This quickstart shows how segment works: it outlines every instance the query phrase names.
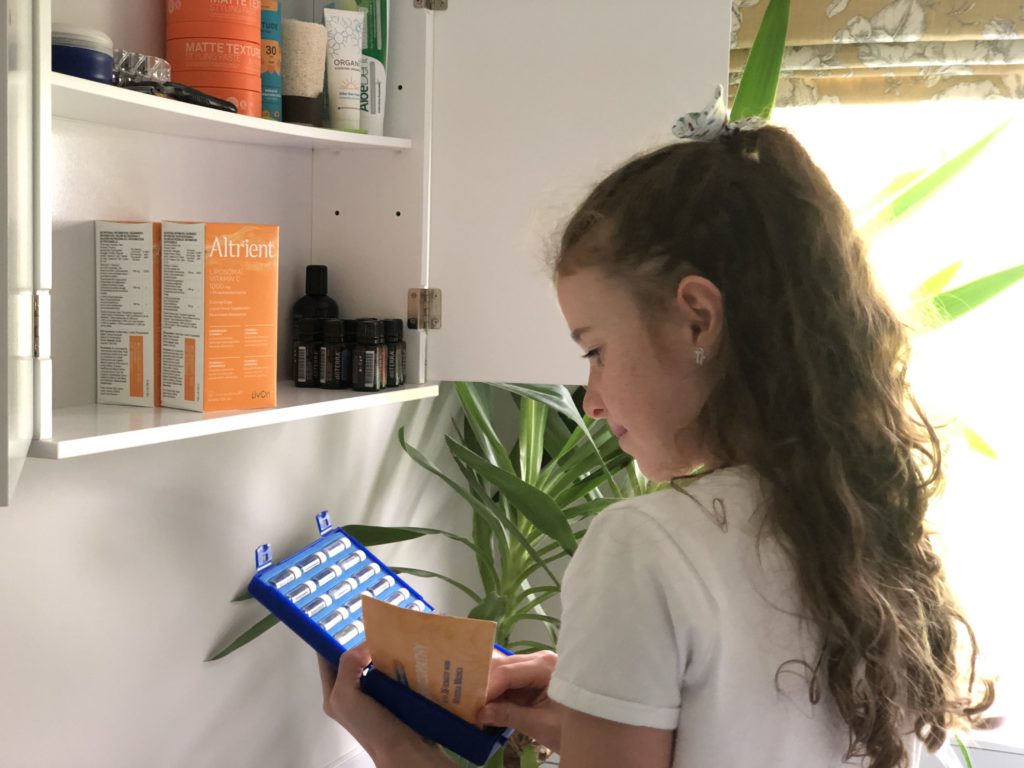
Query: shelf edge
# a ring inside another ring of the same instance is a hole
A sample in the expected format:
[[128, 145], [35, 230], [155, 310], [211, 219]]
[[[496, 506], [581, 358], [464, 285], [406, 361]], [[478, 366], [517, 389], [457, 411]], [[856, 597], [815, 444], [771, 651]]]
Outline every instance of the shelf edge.
[[[155, 426], [78, 438], [33, 440], [29, 450], [29, 457], [56, 460], [107, 453], [120, 450], [248, 429], [367, 409], [380, 406], [437, 397], [440, 385], [433, 383], [312, 403], [243, 412], [234, 412], [221, 416], [196, 413], [196, 420], [178, 424]], [[59, 409], [55, 414], [55, 421], [59, 414]]]

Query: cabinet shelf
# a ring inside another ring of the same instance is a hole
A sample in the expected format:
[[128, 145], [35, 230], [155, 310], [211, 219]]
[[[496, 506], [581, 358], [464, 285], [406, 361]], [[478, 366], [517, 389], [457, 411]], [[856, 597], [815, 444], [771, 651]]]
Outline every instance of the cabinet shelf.
[[292, 124], [235, 114], [140, 93], [59, 73], [50, 73], [52, 116], [141, 131], [202, 139], [297, 148], [342, 150], [350, 148], [401, 150], [411, 148], [412, 144], [408, 139], [374, 136]]
[[201, 413], [165, 408], [150, 408], [96, 404], [55, 409], [53, 413], [53, 436], [48, 439], [37, 439], [32, 442], [29, 455], [36, 458], [63, 459], [239, 430], [365, 409], [383, 405], [436, 397], [439, 391], [437, 384], [412, 385], [370, 393], [363, 392], [296, 388], [289, 382], [278, 382], [278, 407], [258, 410]]

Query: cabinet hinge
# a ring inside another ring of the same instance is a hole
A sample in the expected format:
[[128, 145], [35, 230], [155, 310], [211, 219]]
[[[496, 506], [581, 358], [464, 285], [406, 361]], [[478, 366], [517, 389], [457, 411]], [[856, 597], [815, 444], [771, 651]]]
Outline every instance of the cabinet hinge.
[[447, 9], [448, 5], [448, 0], [414, 0], [414, 7], [437, 11], [443, 11]]
[[409, 289], [408, 297], [407, 325], [409, 329], [418, 330], [436, 330], [442, 328], [442, 294], [440, 289], [422, 288], [424, 289]]
[[39, 293], [33, 293], [32, 298], [32, 354], [34, 358], [39, 358]]

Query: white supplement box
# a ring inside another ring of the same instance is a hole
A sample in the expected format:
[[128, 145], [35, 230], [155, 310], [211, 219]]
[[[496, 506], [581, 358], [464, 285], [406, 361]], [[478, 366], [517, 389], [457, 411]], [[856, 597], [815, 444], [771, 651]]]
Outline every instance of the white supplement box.
[[97, 356], [97, 403], [148, 406], [159, 406], [161, 402], [160, 352], [161, 320], [161, 225], [157, 223], [95, 221]]

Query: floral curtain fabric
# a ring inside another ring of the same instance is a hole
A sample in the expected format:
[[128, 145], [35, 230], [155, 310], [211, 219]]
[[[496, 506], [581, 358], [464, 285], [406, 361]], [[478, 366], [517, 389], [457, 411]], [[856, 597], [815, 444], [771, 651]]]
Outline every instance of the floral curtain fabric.
[[[790, 20], [776, 103], [779, 107], [834, 102], [874, 103], [959, 98], [1024, 98], [1024, 0], [791, 0]], [[730, 63], [730, 83], [733, 94], [769, 0], [733, 0], [732, 47]]]

